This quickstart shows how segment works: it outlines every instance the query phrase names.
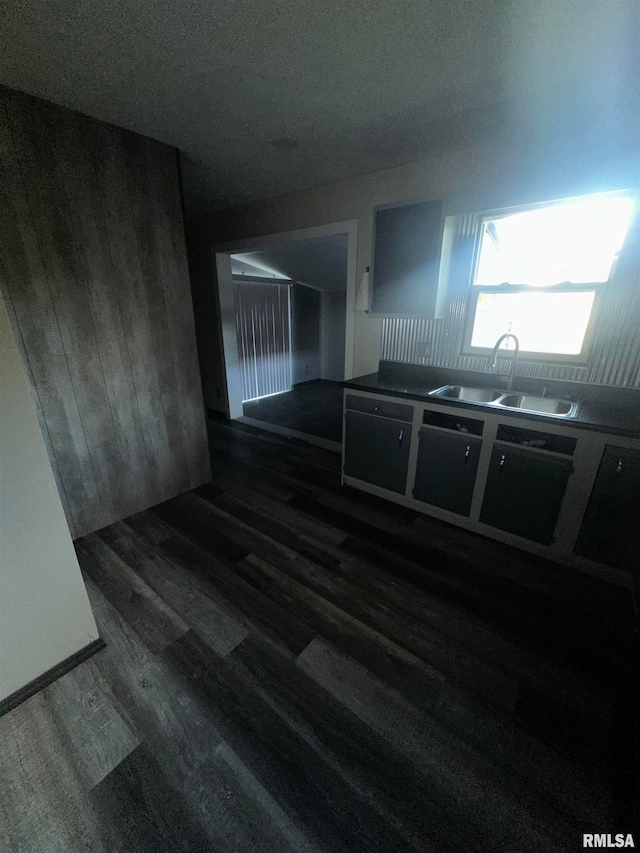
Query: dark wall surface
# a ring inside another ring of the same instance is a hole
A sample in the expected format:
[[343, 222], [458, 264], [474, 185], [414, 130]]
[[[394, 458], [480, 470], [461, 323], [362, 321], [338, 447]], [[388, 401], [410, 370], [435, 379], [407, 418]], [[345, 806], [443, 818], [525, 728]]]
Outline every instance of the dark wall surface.
[[312, 288], [301, 285], [295, 283], [292, 294], [292, 364], [293, 384], [320, 378], [321, 374], [320, 343], [320, 292]]

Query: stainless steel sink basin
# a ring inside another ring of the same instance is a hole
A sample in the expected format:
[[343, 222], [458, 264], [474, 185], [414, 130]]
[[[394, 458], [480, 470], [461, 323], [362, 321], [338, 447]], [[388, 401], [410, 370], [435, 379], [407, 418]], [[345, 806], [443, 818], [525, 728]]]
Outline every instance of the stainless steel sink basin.
[[496, 401], [505, 393], [502, 391], [491, 389], [466, 386], [446, 386], [430, 393], [431, 395], [451, 399], [458, 399], [466, 402], [489, 403]]
[[508, 408], [515, 408], [536, 413], [558, 415], [565, 417], [575, 417], [577, 410], [577, 404], [571, 401], [555, 398], [516, 393], [508, 393], [503, 396], [497, 401], [499, 405]]
[[516, 409], [533, 413], [550, 415], [567, 418], [576, 417], [578, 410], [578, 404], [569, 400], [528, 394], [523, 392], [515, 392], [469, 386], [448, 385], [431, 392], [430, 396], [467, 402], [498, 406], [508, 409]]

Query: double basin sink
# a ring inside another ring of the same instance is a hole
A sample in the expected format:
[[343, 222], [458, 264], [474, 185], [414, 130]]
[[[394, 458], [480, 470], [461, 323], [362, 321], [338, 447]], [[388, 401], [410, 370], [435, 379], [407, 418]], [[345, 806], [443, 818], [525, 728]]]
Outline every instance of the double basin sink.
[[550, 397], [533, 395], [522, 392], [516, 392], [469, 386], [453, 385], [447, 385], [431, 392], [429, 396], [487, 405], [539, 414], [568, 418], [576, 417], [578, 410], [578, 404], [568, 400]]

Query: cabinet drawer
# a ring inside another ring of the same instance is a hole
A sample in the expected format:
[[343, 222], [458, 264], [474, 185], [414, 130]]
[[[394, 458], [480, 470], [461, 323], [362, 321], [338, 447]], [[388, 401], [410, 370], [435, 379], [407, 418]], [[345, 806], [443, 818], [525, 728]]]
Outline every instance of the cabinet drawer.
[[426, 410], [423, 415], [423, 424], [426, 426], [431, 426], [456, 432], [481, 436], [483, 433], [484, 421], [473, 418], [462, 417], [457, 414], [454, 415], [437, 411], [432, 411]]
[[407, 422], [411, 423], [413, 416], [413, 406], [377, 400], [373, 398], [347, 394], [346, 399], [346, 408], [351, 410]]
[[526, 446], [571, 456], [574, 454], [577, 441], [576, 438], [550, 433], [535, 431], [510, 424], [499, 424], [497, 432], [497, 441]]

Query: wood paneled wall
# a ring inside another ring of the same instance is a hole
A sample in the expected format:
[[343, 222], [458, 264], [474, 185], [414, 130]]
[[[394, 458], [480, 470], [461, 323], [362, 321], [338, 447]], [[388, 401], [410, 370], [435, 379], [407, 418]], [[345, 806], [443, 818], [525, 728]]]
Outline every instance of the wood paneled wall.
[[36, 403], [45, 441], [72, 536], [81, 536], [211, 479], [187, 266], [175, 148], [16, 92], [0, 87], [0, 284]]

